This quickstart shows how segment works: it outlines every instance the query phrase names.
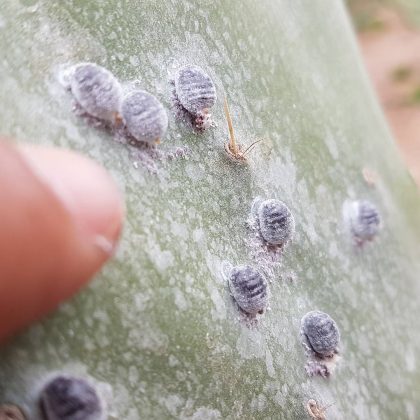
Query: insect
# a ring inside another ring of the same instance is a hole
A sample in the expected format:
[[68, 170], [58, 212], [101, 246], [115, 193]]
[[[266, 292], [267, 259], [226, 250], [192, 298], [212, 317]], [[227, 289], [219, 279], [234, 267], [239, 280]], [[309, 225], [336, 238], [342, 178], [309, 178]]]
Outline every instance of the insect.
[[375, 205], [369, 201], [365, 200], [356, 200], [346, 205], [350, 228], [352, 234], [358, 244], [363, 244], [364, 242], [373, 240], [375, 236], [379, 233], [381, 223], [381, 219], [378, 211]]
[[215, 103], [217, 98], [215, 85], [210, 76], [201, 68], [195, 65], [188, 65], [179, 70], [175, 78], [175, 95], [181, 107], [186, 110], [191, 117], [194, 125], [199, 130], [204, 130], [210, 127], [212, 124], [210, 109]]
[[58, 375], [47, 383], [41, 392], [40, 397], [40, 407], [45, 420], [102, 420], [104, 417], [104, 410], [100, 399], [95, 389], [85, 379], [64, 375]]
[[251, 317], [254, 317], [258, 314], [263, 314], [268, 304], [269, 296], [268, 284], [264, 276], [254, 268], [248, 265], [242, 265], [234, 267], [229, 264], [224, 269], [231, 295], [238, 305], [240, 309]]
[[70, 89], [79, 105], [89, 114], [99, 119], [108, 121], [117, 125], [121, 124], [121, 117], [120, 112], [122, 97], [122, 89], [118, 81], [111, 72], [104, 68], [93, 63], [82, 63], [75, 66], [70, 77]]
[[136, 90], [127, 95], [124, 99], [122, 105], [122, 115], [128, 132], [138, 141], [150, 144], [158, 144], [166, 132], [168, 124], [168, 116], [163, 106], [157, 98], [149, 93], [141, 90]]
[[334, 356], [334, 354], [338, 353], [338, 347], [340, 339], [340, 334], [336, 322], [327, 314], [320, 311], [310, 311], [302, 318], [301, 325], [301, 334], [305, 345], [319, 358], [330, 358]]
[[26, 417], [20, 409], [20, 408], [15, 405], [9, 404], [3, 404], [5, 405], [0, 405], [0, 420], [26, 420], [27, 417]]
[[282, 246], [288, 242], [293, 236], [295, 229], [295, 223], [294, 218], [291, 212], [284, 202], [274, 199], [265, 200], [259, 197], [257, 197], [253, 202], [251, 208], [251, 214], [258, 222], [260, 234], [266, 243], [271, 246]]
[[246, 155], [251, 151], [252, 151], [256, 144], [257, 144], [263, 140], [258, 140], [253, 143], [244, 150], [243, 150], [241, 145], [236, 142], [232, 121], [229, 108], [226, 97], [224, 99], [224, 110], [227, 121], [229, 133], [229, 141], [225, 145], [225, 149], [229, 157], [237, 161], [242, 162], [246, 162]]
[[320, 407], [318, 403], [313, 399], [309, 399], [306, 405], [306, 408], [308, 412], [311, 417], [312, 418], [316, 420], [326, 420], [326, 416], [325, 413], [327, 409], [331, 407], [334, 403], [332, 403], [326, 406], [322, 407]]
[[301, 331], [302, 345], [304, 346], [306, 353], [308, 359], [305, 368], [309, 376], [319, 375], [325, 378], [330, 376], [334, 370], [338, 359], [338, 348], [340, 340], [340, 334], [337, 326], [334, 320], [326, 313], [319, 311], [310, 311], [302, 318], [301, 325]]

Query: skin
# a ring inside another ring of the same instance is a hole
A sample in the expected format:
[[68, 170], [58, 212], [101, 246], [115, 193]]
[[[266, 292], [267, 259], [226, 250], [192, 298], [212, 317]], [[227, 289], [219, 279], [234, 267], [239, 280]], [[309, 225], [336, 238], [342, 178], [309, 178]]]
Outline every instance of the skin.
[[55, 309], [59, 304], [79, 291], [112, 255], [120, 234], [124, 211], [123, 201], [114, 182], [106, 171], [97, 164], [75, 153], [69, 151], [25, 145], [15, 145], [4, 139], [0, 139], [0, 193], [3, 204], [0, 208], [0, 342], [4, 342], [28, 325]]

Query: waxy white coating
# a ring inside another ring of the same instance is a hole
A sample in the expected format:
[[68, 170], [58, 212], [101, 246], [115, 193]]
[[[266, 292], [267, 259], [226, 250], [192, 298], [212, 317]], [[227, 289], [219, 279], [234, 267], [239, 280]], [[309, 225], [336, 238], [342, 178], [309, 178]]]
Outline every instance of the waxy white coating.
[[357, 200], [350, 203], [349, 214], [350, 229], [354, 236], [362, 241], [371, 240], [377, 235], [380, 229], [380, 225], [381, 221], [379, 213], [375, 205], [367, 200]]
[[304, 344], [308, 345], [317, 355], [324, 357], [330, 357], [337, 353], [340, 340], [340, 335], [338, 327], [334, 320], [326, 313], [319, 311], [310, 311], [302, 318], [301, 325], [301, 333], [305, 342]]
[[118, 81], [111, 72], [104, 68], [93, 63], [82, 63], [75, 66], [71, 72], [70, 81], [70, 89], [76, 100], [83, 109], [89, 114], [97, 118], [113, 122], [117, 119], [121, 108], [122, 96], [122, 89]]
[[124, 99], [122, 105], [122, 116], [127, 129], [134, 138], [139, 141], [151, 144], [157, 143], [164, 135], [168, 126], [168, 116], [162, 104], [156, 97], [145, 91], [141, 90], [136, 90], [127, 95]]
[[276, 199], [272, 199], [264, 200], [258, 197], [254, 200], [251, 211], [254, 216], [257, 219], [261, 236], [269, 245], [278, 246], [286, 244], [293, 236], [295, 229], [295, 223], [294, 218], [291, 212], [284, 202]]
[[209, 75], [201, 68], [195, 65], [188, 65], [179, 70], [175, 78], [175, 89], [176, 95], [181, 105], [190, 113], [195, 116], [205, 110], [207, 110], [215, 104], [217, 98], [215, 85]]
[[240, 266], [232, 267], [228, 275], [228, 283], [231, 294], [238, 305], [243, 311], [251, 315], [255, 315], [258, 313], [262, 313], [267, 307], [269, 298], [268, 291], [268, 286], [265, 277], [254, 268], [247, 265], [242, 265]]

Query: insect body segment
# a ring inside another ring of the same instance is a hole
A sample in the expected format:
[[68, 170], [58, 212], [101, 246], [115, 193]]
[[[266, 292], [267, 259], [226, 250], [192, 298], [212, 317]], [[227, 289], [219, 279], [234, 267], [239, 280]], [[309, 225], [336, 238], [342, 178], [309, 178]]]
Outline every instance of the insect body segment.
[[336, 322], [327, 314], [320, 311], [310, 311], [302, 318], [301, 325], [301, 331], [302, 343], [306, 351], [309, 360], [306, 366], [307, 371], [310, 376], [317, 374], [326, 377], [330, 375], [334, 368], [340, 340], [340, 334]]
[[354, 236], [361, 241], [370, 241], [376, 236], [379, 231], [380, 225], [380, 218], [379, 213], [375, 205], [370, 202], [366, 200], [360, 200], [352, 203], [352, 207], [353, 211], [350, 219], [351, 229]]
[[95, 389], [84, 379], [63, 375], [58, 375], [46, 384], [40, 395], [40, 406], [44, 420], [102, 420], [104, 417], [104, 410], [100, 399]]
[[292, 237], [295, 230], [295, 223], [294, 218], [291, 212], [284, 202], [276, 199], [270, 199], [264, 200], [260, 198], [253, 201], [251, 212], [258, 222], [260, 234], [266, 243], [271, 246], [284, 246]]
[[122, 104], [122, 113], [128, 132], [137, 140], [149, 144], [158, 144], [165, 133], [168, 125], [168, 116], [163, 106], [156, 97], [147, 92], [140, 90], [136, 90], [125, 97]]
[[120, 111], [122, 99], [122, 89], [118, 81], [111, 72], [104, 68], [93, 63], [82, 63], [74, 66], [70, 79], [70, 89], [76, 100], [83, 110], [94, 117], [119, 125], [121, 121]]
[[247, 265], [231, 267], [227, 273], [226, 272], [229, 288], [232, 296], [238, 305], [244, 312], [253, 317], [264, 312], [268, 304], [269, 296], [268, 284], [265, 278], [262, 274], [252, 267]]
[[194, 124], [197, 129], [202, 130], [209, 128], [212, 124], [210, 109], [215, 103], [217, 98], [215, 85], [212, 79], [203, 69], [198, 66], [192, 65], [188, 65], [179, 70], [175, 78], [175, 92], [176, 98], [183, 109], [185, 109], [192, 118]]

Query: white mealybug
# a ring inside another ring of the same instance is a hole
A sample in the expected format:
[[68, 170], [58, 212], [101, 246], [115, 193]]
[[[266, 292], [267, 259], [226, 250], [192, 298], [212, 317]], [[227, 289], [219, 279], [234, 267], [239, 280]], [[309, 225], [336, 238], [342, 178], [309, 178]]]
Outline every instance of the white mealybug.
[[179, 70], [175, 78], [175, 92], [176, 98], [181, 106], [189, 113], [193, 120], [195, 127], [200, 130], [204, 130], [212, 125], [210, 109], [215, 103], [217, 98], [215, 85], [210, 76], [201, 68], [195, 65], [188, 65]]
[[295, 223], [293, 215], [284, 202], [274, 199], [269, 199], [265, 200], [259, 197], [258, 197], [252, 202], [251, 213], [258, 223], [259, 231], [264, 241], [271, 246], [284, 246], [293, 236], [295, 229]]
[[357, 244], [362, 245], [368, 241], [372, 241], [379, 232], [381, 224], [381, 219], [378, 210], [374, 204], [367, 200], [356, 200], [354, 201], [346, 201], [344, 204], [344, 216], [349, 227], [349, 229], [353, 237]]
[[335, 357], [339, 352], [340, 334], [336, 322], [327, 314], [320, 311], [310, 311], [301, 319], [301, 332], [302, 344], [306, 351], [309, 361], [306, 367], [308, 374], [312, 375], [317, 374], [326, 377], [330, 375], [335, 366]]
[[366, 200], [359, 200], [352, 203], [354, 211], [350, 220], [351, 225], [351, 229], [355, 237], [356, 237], [364, 241], [367, 240], [372, 240], [376, 236], [379, 231], [380, 225], [380, 218], [378, 210], [374, 204]]
[[97, 118], [119, 124], [121, 121], [120, 111], [122, 98], [122, 89], [118, 81], [111, 72], [104, 68], [93, 63], [82, 63], [77, 65], [72, 69], [70, 77], [70, 89], [79, 105], [89, 114]]
[[267, 307], [269, 298], [268, 284], [264, 276], [254, 268], [248, 265], [233, 266], [226, 262], [223, 271], [224, 276], [227, 280], [231, 295], [241, 310], [253, 318], [258, 314], [262, 314]]
[[132, 136], [138, 141], [150, 144], [159, 143], [161, 138], [163, 137], [167, 129], [168, 123], [168, 116], [161, 102], [154, 96], [147, 92], [140, 90], [136, 90], [127, 95], [124, 99], [122, 105], [122, 115], [127, 129]]
[[104, 417], [104, 409], [101, 401], [95, 389], [84, 379], [76, 377], [64, 375], [58, 375], [48, 382], [42, 390], [39, 399], [40, 409], [45, 420], [102, 420]]
[[330, 357], [337, 352], [338, 345], [340, 340], [340, 336], [338, 328], [334, 320], [326, 313], [319, 311], [311, 311], [302, 318], [301, 325], [303, 338], [305, 339], [310, 348], [318, 355], [322, 357]]

